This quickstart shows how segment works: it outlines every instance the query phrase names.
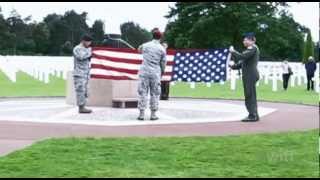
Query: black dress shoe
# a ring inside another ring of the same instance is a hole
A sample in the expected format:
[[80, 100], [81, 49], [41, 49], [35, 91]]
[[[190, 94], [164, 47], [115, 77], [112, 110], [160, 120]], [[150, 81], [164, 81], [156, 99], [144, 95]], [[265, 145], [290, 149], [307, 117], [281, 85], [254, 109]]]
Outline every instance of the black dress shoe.
[[259, 121], [259, 116], [255, 116], [257, 117], [248, 117], [242, 120], [242, 122], [255, 122]]

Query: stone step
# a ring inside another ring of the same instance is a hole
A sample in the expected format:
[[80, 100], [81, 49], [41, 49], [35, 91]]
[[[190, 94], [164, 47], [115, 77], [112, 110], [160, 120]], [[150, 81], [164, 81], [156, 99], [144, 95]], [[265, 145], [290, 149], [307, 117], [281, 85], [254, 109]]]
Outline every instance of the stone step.
[[112, 101], [112, 107], [117, 108], [137, 108], [138, 103], [138, 99], [136, 98], [113, 98]]

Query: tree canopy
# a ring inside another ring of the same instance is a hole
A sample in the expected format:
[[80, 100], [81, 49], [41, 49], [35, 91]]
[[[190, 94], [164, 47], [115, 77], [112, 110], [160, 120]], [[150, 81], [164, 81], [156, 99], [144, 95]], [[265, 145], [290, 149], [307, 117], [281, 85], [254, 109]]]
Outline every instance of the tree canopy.
[[[168, 21], [165, 31], [164, 41], [166, 41], [170, 48], [182, 49], [185, 48], [215, 48], [228, 47], [232, 45], [241, 50], [243, 48], [242, 41], [242, 35], [246, 32], [255, 32], [257, 39], [257, 43], [261, 50], [262, 60], [281, 60], [287, 58], [292, 61], [300, 61], [305, 59], [306, 54], [313, 55], [317, 58], [319, 53], [319, 41], [316, 45], [312, 40], [309, 29], [296, 22], [288, 11], [288, 4], [284, 2], [176, 2], [174, 7], [171, 7], [166, 17]], [[93, 37], [93, 43], [96, 45], [101, 45], [105, 34], [105, 23], [101, 20], [96, 20], [91, 27], [86, 23], [88, 15], [86, 12], [78, 13], [73, 10], [68, 11], [63, 14], [50, 13], [40, 22], [32, 21], [32, 16], [22, 17], [14, 9], [7, 18], [3, 17], [0, 6], [0, 54], [11, 55], [9, 54], [24, 55], [71, 55], [73, 47], [79, 43], [81, 36], [85, 33], [90, 33]], [[150, 31], [133, 22], [125, 22], [120, 25], [121, 34], [121, 38], [136, 48], [141, 44], [148, 41], [152, 38]], [[307, 34], [306, 43], [303, 42]]]
[[303, 53], [303, 57], [302, 62], [305, 63], [309, 60], [308, 59], [310, 56], [313, 57], [315, 56], [314, 49], [315, 48], [312, 40], [311, 34], [309, 31], [307, 34], [306, 40], [304, 44]]
[[92, 35], [94, 39], [94, 44], [100, 45], [104, 36], [104, 23], [100, 20], [96, 20], [90, 28], [86, 22], [87, 18], [87, 13], [83, 12], [79, 14], [73, 10], [65, 12], [65, 14], [61, 15], [53, 13], [54, 14], [49, 14], [40, 22], [31, 21], [32, 17], [30, 16], [23, 18], [19, 15], [17, 11], [13, 10], [10, 14], [8, 18], [4, 18], [0, 10], [0, 54], [33, 55], [70, 55], [73, 47], [79, 43], [82, 35], [88, 33]]
[[120, 25], [121, 34], [121, 38], [127, 42], [134, 47], [137, 48], [142, 44], [146, 42], [151, 40], [152, 37], [150, 32], [140, 26], [140, 25], [133, 22], [127, 22]]
[[255, 32], [257, 40], [257, 44], [260, 46], [262, 57], [269, 60], [278, 60], [286, 58], [297, 61], [302, 59], [302, 54], [304, 35], [310, 30], [296, 22], [288, 11], [288, 4], [284, 2], [195, 2], [176, 2], [175, 7], [171, 7], [169, 12], [165, 17], [170, 20], [166, 28], [166, 40], [171, 48], [209, 48], [226, 47], [233, 45], [238, 49], [243, 48], [242, 41], [242, 35], [246, 32]]

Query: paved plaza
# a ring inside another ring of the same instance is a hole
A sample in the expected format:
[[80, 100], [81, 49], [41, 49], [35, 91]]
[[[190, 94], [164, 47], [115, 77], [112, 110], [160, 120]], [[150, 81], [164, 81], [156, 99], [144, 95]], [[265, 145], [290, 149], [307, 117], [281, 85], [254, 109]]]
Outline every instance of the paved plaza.
[[[155, 121], [149, 121], [150, 111], [146, 111], [146, 117], [145, 121], [137, 121], [138, 111], [136, 108], [126, 108], [128, 109], [105, 107], [89, 107], [94, 110], [92, 114], [77, 114], [77, 107], [71, 106], [66, 104], [64, 99], [55, 99], [21, 100], [12, 100], [0, 102], [0, 120], [31, 122], [52, 123], [82, 124], [91, 125], [121, 126], [134, 125], [141, 125], [174, 124], [198, 123], [238, 121], [247, 116], [247, 112], [244, 105], [224, 102], [218, 102], [210, 100], [192, 99], [175, 99], [173, 98], [168, 101], [161, 101], [158, 115], [161, 120]], [[272, 108], [259, 107], [259, 112], [261, 117], [276, 111], [276, 109]]]
[[244, 123], [240, 121], [247, 113], [243, 101], [181, 98], [172, 98], [168, 101], [160, 101], [160, 107], [158, 115], [161, 120], [155, 121], [148, 120], [151, 112], [147, 111], [147, 116], [145, 121], [140, 121], [136, 120], [138, 113], [137, 108], [129, 109], [122, 109], [106, 107], [89, 107], [93, 109], [93, 114], [77, 114], [77, 108], [66, 104], [64, 98], [35, 98], [29, 99], [14, 98], [12, 99], [0, 99], [0, 157], [14, 151], [25, 147], [37, 141], [50, 138], [73, 137], [131, 137], [135, 136], [139, 137], [174, 136], [219, 136], [249, 134], [282, 132], [306, 130], [319, 128], [319, 110], [318, 106], [299, 105], [282, 103], [262, 102], [258, 103], [259, 110], [261, 121], [253, 123]]

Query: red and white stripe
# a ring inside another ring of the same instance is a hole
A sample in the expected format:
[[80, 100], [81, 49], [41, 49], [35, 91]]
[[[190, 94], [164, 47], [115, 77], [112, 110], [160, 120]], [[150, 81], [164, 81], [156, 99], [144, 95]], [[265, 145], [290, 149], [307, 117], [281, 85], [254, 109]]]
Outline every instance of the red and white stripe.
[[[95, 47], [93, 50], [93, 56], [91, 60], [91, 70], [90, 72], [91, 78], [99, 79], [122, 80], [138, 80], [138, 74], [141, 64], [143, 60], [142, 55], [137, 50], [112, 48]], [[170, 81], [172, 76], [174, 60], [174, 51], [167, 51], [167, 64], [166, 68], [165, 73], [162, 77], [162, 81]]]

